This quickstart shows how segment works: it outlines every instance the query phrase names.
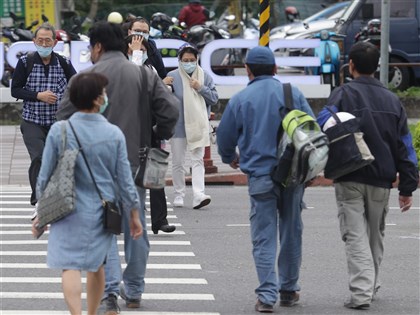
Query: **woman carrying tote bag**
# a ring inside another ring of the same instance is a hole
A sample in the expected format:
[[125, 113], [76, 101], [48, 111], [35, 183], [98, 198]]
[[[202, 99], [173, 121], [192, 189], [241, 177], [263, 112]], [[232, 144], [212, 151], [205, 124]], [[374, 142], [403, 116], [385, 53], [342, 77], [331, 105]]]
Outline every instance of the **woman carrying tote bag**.
[[[67, 121], [61, 121], [54, 124], [49, 132], [43, 154], [42, 164], [37, 183], [37, 197], [41, 196], [55, 167], [61, 152], [61, 126], [66, 123], [67, 148], [79, 148], [75, 136], [69, 123], [73, 126], [97, 185], [104, 199], [119, 203], [123, 211], [130, 215], [130, 224], [131, 236], [136, 240], [144, 232], [137, 213], [140, 206], [139, 197], [132, 176], [127, 156], [125, 137], [118, 127], [109, 123], [101, 114], [108, 105], [105, 87], [108, 82], [106, 77], [97, 73], [83, 73], [74, 76], [70, 90], [70, 100], [79, 110]], [[65, 300], [71, 314], [82, 314], [82, 294], [81, 271], [87, 271], [87, 302], [88, 314], [96, 314], [104, 289], [104, 263], [114, 235], [104, 230], [104, 210], [99, 195], [82, 154], [78, 154], [75, 168], [75, 210], [62, 219], [51, 224], [48, 243], [47, 262], [48, 267], [62, 270], [62, 284]], [[36, 237], [41, 231], [36, 229], [38, 221], [36, 217], [33, 222], [32, 232]]]

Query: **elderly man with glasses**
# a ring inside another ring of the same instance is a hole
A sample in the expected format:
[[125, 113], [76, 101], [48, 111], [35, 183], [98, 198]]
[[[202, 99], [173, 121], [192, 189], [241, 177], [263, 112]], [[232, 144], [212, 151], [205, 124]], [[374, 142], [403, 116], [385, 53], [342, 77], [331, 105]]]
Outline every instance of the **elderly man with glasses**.
[[35, 188], [38, 175], [41, 164], [41, 159], [47, 135], [51, 126], [56, 120], [56, 114], [57, 108], [66, 88], [68, 81], [76, 72], [71, 64], [70, 60], [53, 52], [53, 49], [57, 43], [56, 35], [54, 27], [47, 23], [43, 23], [35, 32], [33, 40], [36, 48], [36, 52], [22, 56], [18, 62], [15, 70], [13, 74], [11, 92], [12, 96], [23, 100], [22, 122], [20, 127], [24, 142], [30, 156], [31, 162], [29, 170], [29, 179], [32, 190], [31, 201], [32, 206], [36, 204]]

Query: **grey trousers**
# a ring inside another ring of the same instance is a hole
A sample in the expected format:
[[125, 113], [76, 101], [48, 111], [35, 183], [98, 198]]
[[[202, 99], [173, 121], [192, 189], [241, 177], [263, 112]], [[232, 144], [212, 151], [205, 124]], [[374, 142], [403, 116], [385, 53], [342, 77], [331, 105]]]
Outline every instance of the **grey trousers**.
[[354, 182], [341, 182], [335, 184], [335, 189], [340, 229], [342, 239], [345, 243], [345, 250], [347, 258], [349, 281], [349, 286], [351, 294], [350, 301], [356, 305], [370, 303], [375, 292], [379, 285], [378, 274], [383, 255], [384, 248], [383, 244], [385, 225], [385, 219], [389, 209], [388, 203], [389, 199], [390, 189], [371, 186]]

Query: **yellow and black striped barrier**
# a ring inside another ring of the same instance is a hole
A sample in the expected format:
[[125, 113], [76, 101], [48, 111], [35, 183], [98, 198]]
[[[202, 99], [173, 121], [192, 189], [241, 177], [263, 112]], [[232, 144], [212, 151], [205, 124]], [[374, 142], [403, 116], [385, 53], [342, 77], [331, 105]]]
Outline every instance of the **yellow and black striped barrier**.
[[269, 36], [270, 28], [269, 24], [270, 12], [270, 7], [269, 0], [259, 0], [260, 6], [260, 28], [259, 45], [262, 46], [269, 46]]

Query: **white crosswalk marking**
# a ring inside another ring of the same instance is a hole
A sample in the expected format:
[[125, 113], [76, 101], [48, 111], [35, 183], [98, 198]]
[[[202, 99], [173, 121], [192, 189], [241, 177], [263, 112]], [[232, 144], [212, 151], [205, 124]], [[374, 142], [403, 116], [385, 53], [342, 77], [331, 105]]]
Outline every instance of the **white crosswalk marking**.
[[[38, 240], [32, 238], [30, 221], [34, 207], [29, 204], [30, 188], [26, 186], [0, 186], [0, 275], [0, 299], [3, 305], [14, 305], [14, 309], [1, 310], [1, 315], [49, 314], [53, 315], [68, 314], [61, 287], [61, 272], [49, 269], [46, 264], [48, 231]], [[144, 303], [155, 300], [166, 308], [158, 311], [130, 311], [130, 314], [155, 315], [220, 315], [211, 309], [212, 304], [208, 304], [206, 309], [201, 308], [203, 302], [210, 303], [215, 300], [214, 295], [206, 290], [208, 283], [206, 279], [202, 277], [204, 273], [192, 249], [190, 241], [186, 239], [186, 233], [182, 229], [182, 224], [178, 222], [174, 223], [178, 218], [168, 202], [168, 211], [172, 212], [167, 217], [178, 229], [171, 234], [161, 233], [154, 235], [150, 230], [150, 211], [146, 216], [148, 221], [147, 230], [151, 247], [147, 268], [145, 282], [147, 286], [142, 296]], [[127, 266], [124, 262], [123, 238], [119, 237], [118, 242], [123, 269]], [[191, 309], [191, 304], [187, 301], [200, 301], [200, 309]], [[82, 281], [85, 293], [86, 273], [82, 273]], [[32, 306], [31, 311], [26, 308], [28, 301]], [[170, 307], [174, 303], [178, 304], [176, 308]], [[184, 312], [179, 305], [185, 305]], [[87, 299], [84, 292], [82, 298]], [[22, 304], [22, 310], [17, 306]], [[173, 308], [180, 311], [171, 311]], [[21, 300], [26, 303], [16, 302]]]

